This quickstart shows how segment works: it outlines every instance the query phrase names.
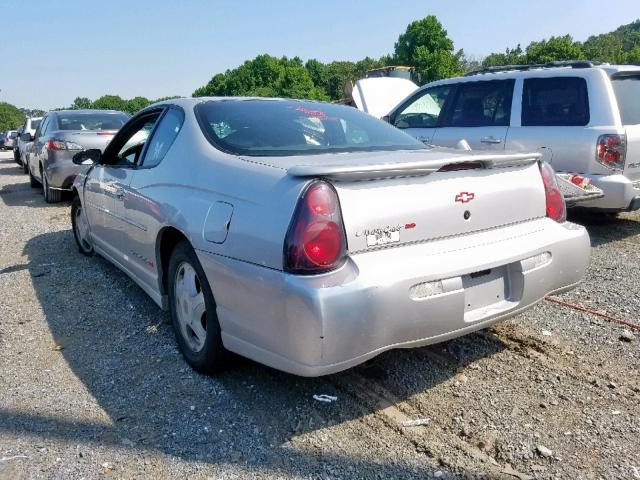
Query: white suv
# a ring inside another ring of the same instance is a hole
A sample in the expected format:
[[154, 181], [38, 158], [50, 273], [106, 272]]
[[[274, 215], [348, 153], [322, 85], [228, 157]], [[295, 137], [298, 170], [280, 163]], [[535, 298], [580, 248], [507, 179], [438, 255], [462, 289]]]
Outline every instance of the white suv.
[[640, 66], [619, 66], [582, 62], [556, 62], [544, 65], [496, 67], [481, 70], [462, 77], [443, 80], [427, 84], [404, 100], [385, 119], [399, 128], [427, 143], [454, 148], [462, 138], [474, 149], [538, 152], [559, 172], [577, 173], [592, 180], [593, 185], [603, 190], [605, 197], [579, 204], [584, 207], [609, 211], [635, 210], [640, 208]]

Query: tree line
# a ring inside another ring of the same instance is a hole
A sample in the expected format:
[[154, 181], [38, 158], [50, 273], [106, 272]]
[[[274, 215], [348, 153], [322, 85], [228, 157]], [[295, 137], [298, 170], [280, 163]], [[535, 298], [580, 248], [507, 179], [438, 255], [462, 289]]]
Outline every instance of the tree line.
[[[612, 32], [589, 37], [585, 42], [574, 41], [570, 34], [532, 42], [524, 48], [519, 45], [501, 52], [494, 52], [481, 59], [470, 57], [462, 49], [457, 50], [445, 29], [435, 16], [429, 16], [410, 23], [394, 44], [392, 52], [379, 58], [367, 57], [359, 61], [335, 61], [324, 63], [316, 59], [304, 61], [298, 57], [276, 57], [266, 54], [260, 55], [222, 73], [215, 74], [207, 84], [194, 90], [193, 96], [229, 96], [236, 95], [302, 98], [333, 101], [343, 98], [345, 83], [363, 78], [368, 70], [391, 65], [402, 65], [415, 67], [421, 84], [444, 78], [460, 75], [479, 68], [515, 64], [538, 64], [552, 61], [585, 59], [620, 64], [640, 64], [640, 19], [622, 26]], [[69, 108], [73, 109], [88, 108], [121, 110], [132, 114], [154, 102], [173, 97], [152, 100], [139, 96], [128, 100], [116, 95], [105, 95], [93, 101], [85, 97], [77, 97]], [[17, 128], [23, 121], [24, 113], [9, 104], [0, 103], [0, 130]]]

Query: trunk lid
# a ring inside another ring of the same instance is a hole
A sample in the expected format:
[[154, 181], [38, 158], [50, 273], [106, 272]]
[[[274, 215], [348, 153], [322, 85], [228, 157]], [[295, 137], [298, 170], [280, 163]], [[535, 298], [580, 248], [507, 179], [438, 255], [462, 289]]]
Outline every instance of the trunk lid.
[[81, 146], [85, 149], [99, 149], [103, 151], [118, 131], [109, 131], [80, 130], [78, 131], [62, 131], [56, 136], [57, 138], [75, 143]]
[[[467, 234], [531, 220], [546, 216], [546, 200], [536, 154], [507, 155], [463, 154], [437, 149], [426, 153], [393, 152], [376, 158], [369, 162], [355, 161], [349, 164], [301, 165], [289, 167], [288, 174], [295, 176], [322, 177], [331, 181], [338, 194], [350, 253], [388, 246], [392, 246]], [[447, 169], [479, 165], [483, 168], [446, 171], [440, 170], [445, 164]]]

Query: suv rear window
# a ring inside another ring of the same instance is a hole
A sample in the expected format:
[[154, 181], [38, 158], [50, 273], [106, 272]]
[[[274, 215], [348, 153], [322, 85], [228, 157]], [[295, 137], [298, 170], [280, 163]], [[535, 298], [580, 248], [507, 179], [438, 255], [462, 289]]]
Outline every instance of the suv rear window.
[[626, 75], [612, 78], [612, 84], [616, 97], [623, 125], [636, 125], [640, 124], [640, 75]]
[[521, 122], [522, 126], [586, 126], [589, 122], [589, 106], [586, 79], [577, 77], [555, 77], [551, 78], [536, 78], [524, 80]]
[[376, 151], [387, 150], [413, 150], [426, 148], [424, 144], [396, 128], [370, 115], [351, 107], [317, 102], [286, 100], [255, 100], [206, 101], [195, 106], [195, 111], [202, 130], [209, 141], [221, 150], [238, 155], [261, 156], [284, 156], [318, 154], [337, 152]]

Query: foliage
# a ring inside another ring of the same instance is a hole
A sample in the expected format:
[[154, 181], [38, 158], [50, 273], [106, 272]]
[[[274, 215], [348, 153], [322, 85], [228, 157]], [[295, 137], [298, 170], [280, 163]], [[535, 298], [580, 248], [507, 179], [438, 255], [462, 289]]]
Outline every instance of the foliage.
[[448, 37], [447, 32], [435, 16], [430, 15], [421, 20], [415, 21], [409, 24], [405, 32], [400, 35], [394, 47], [394, 59], [397, 64], [416, 67], [423, 83], [458, 75], [462, 73], [461, 59], [463, 55], [462, 50], [455, 53], [453, 41]]
[[640, 64], [640, 19], [626, 25], [621, 26], [612, 32], [590, 37], [584, 42], [583, 48], [586, 58], [593, 60], [622, 64]]
[[0, 131], [14, 130], [18, 128], [24, 121], [25, 117], [21, 111], [16, 107], [10, 104], [4, 102], [0, 102]]
[[231, 70], [227, 70], [224, 74], [216, 74], [207, 85], [196, 90], [193, 96], [227, 96], [231, 95], [242, 96], [280, 97], [322, 99], [328, 98], [323, 91], [315, 85], [310, 73], [304, 66], [301, 59], [296, 57], [290, 59], [284, 56], [277, 58], [263, 53], [252, 60], [245, 61], [243, 65]]
[[526, 62], [529, 64], [542, 64], [554, 61], [573, 60], [579, 60], [584, 58], [584, 54], [581, 42], [574, 42], [570, 35], [566, 35], [561, 37], [551, 37], [550, 39], [537, 42], [531, 42], [526, 51]]
[[590, 37], [584, 42], [574, 41], [570, 35], [561, 36], [530, 43], [524, 53], [519, 44], [514, 50], [507, 49], [505, 53], [493, 53], [484, 58], [482, 67], [499, 66], [513, 64], [536, 64], [554, 61], [583, 59], [606, 62], [614, 64], [640, 64], [640, 19], [629, 24], [621, 26], [612, 32]]

